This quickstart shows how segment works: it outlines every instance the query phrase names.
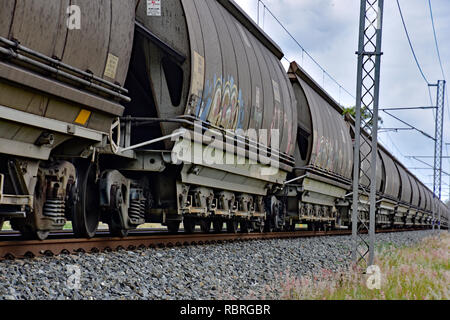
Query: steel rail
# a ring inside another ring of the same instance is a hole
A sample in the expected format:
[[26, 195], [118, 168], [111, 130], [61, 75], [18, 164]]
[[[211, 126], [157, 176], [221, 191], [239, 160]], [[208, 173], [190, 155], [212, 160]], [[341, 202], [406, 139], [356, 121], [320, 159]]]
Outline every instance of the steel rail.
[[[351, 235], [351, 230], [333, 230], [331, 231], [305, 231], [262, 233], [243, 233], [231, 234], [227, 233], [211, 234], [196, 233], [192, 234], [160, 234], [133, 236], [125, 238], [103, 237], [99, 237], [91, 239], [55, 239], [43, 241], [21, 241], [17, 240], [9, 241], [0, 241], [0, 260], [28, 258], [32, 258], [40, 256], [54, 256], [62, 254], [73, 254], [81, 252], [91, 253], [124, 250], [131, 250], [149, 248], [179, 247], [193, 245], [207, 245], [228, 242], [271, 239], [282, 239], [324, 236], [340, 236]], [[381, 233], [424, 230], [416, 228], [408, 229], [391, 229], [379, 230], [376, 232]]]
[[[146, 235], [153, 234], [151, 235], [160, 234], [167, 234], [167, 228], [145, 228], [133, 230], [129, 232], [129, 236]], [[25, 240], [19, 231], [9, 230], [5, 231], [0, 231], [0, 242], [5, 241]], [[69, 229], [65, 229], [67, 230], [62, 230], [50, 233], [48, 239], [49, 240], [62, 239], [66, 238], [71, 238], [75, 239], [73, 231]], [[96, 231], [95, 237], [109, 237], [111, 232], [107, 229], [101, 229]]]

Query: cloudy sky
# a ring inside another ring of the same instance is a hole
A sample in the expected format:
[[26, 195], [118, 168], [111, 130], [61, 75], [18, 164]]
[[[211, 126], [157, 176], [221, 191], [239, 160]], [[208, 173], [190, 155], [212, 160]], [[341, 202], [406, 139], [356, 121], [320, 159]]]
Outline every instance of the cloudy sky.
[[[360, 0], [263, 0], [268, 8], [272, 11], [310, 55], [351, 94], [355, 96], [356, 86], [356, 68], [357, 58], [355, 54], [358, 42]], [[403, 29], [397, 5], [395, 0], [386, 0], [385, 7], [383, 33], [380, 107], [397, 107], [430, 106], [430, 99], [426, 83], [418, 71]], [[435, 83], [442, 78], [437, 56], [428, 4], [428, 0], [399, 0], [414, 48], [424, 72], [430, 83]], [[261, 5], [260, 10], [260, 26], [282, 47], [287, 59], [296, 61], [301, 65], [338, 101], [347, 106], [355, 105], [355, 100], [331, 80], [306, 56], [292, 39], [288, 36], [268, 13], [264, 13]], [[434, 154], [434, 142], [417, 132], [411, 131], [380, 133], [380, 142], [409, 168], [425, 168], [426, 165], [405, 156], [430, 156]], [[450, 32], [450, 0], [431, 0], [439, 48], [446, 78], [450, 76], [450, 43], [448, 39]], [[434, 118], [431, 110], [395, 111], [393, 114], [434, 136]], [[258, 0], [235, 0], [256, 22]], [[433, 170], [411, 169], [414, 173], [432, 189]], [[450, 108], [445, 108], [444, 143], [450, 143]], [[401, 123], [384, 114], [380, 114], [385, 128], [404, 127]], [[444, 174], [443, 199], [448, 199], [450, 178]], [[443, 169], [450, 174], [450, 159], [443, 159]], [[450, 145], [444, 148], [444, 155], [450, 155]], [[432, 88], [433, 105], [436, 97], [436, 89]], [[432, 164], [434, 159], [421, 159]]]

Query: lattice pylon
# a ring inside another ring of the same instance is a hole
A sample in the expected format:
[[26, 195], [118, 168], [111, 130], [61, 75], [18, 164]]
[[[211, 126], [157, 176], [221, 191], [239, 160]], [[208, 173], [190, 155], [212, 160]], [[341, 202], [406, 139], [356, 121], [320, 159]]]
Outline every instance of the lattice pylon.
[[[437, 84], [436, 114], [435, 123], [435, 146], [434, 163], [433, 196], [433, 222], [432, 227], [434, 231], [436, 222], [441, 220], [441, 212], [439, 202], [441, 198], [442, 186], [442, 160], [443, 138], [444, 111], [445, 105], [445, 89], [446, 81], [440, 80]], [[438, 228], [440, 231], [440, 224], [438, 224]]]
[[[364, 262], [366, 266], [372, 265], [374, 260], [375, 232], [376, 192], [376, 176], [378, 120], [379, 89], [381, 56], [381, 47], [383, 16], [384, 0], [361, 0], [359, 45], [357, 54], [358, 58], [356, 110], [354, 155], [353, 188], [352, 229], [353, 248], [352, 257], [357, 264]], [[369, 235], [369, 242], [362, 236], [366, 231]], [[363, 121], [363, 114], [368, 117]], [[369, 258], [367, 262], [367, 254], [369, 254]]]

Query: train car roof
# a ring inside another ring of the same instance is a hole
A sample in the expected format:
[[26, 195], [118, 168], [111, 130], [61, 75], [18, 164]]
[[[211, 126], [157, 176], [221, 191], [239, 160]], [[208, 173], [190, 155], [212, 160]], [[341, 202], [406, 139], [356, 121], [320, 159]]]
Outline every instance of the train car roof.
[[253, 20], [234, 0], [219, 0], [217, 1], [230, 12], [242, 25], [246, 28], [260, 41], [280, 60], [285, 56], [281, 49]]

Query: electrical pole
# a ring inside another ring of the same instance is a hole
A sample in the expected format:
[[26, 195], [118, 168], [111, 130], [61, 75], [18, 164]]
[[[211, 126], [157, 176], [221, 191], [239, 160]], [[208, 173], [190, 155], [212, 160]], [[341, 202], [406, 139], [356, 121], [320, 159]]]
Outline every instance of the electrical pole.
[[[384, 0], [361, 0], [359, 42], [358, 51], [357, 88], [354, 157], [353, 180], [352, 236], [353, 244], [352, 258], [356, 263], [365, 262], [366, 267], [372, 265], [374, 260], [375, 240], [376, 186], [376, 164], [377, 160], [379, 88], [380, 76], [382, 32]], [[362, 108], [370, 113], [371, 119], [364, 123], [362, 121], [361, 112]], [[366, 230], [369, 234], [369, 243], [362, 236]], [[360, 190], [360, 178], [363, 183]], [[367, 254], [369, 254], [369, 259], [367, 262]]]
[[[447, 213], [447, 232], [450, 233], [450, 173], [449, 176], [449, 184], [448, 182], [449, 187], [449, 191]], [[450, 143], [447, 143], [446, 145], [446, 149], [449, 144], [450, 146]], [[447, 154], [448, 156], [448, 151]]]
[[436, 103], [437, 107], [436, 111], [435, 128], [435, 143], [434, 166], [433, 193], [433, 231], [435, 230], [435, 226], [436, 220], [439, 221], [438, 226], [438, 230], [440, 230], [441, 210], [441, 206], [438, 204], [441, 198], [442, 184], [442, 163], [443, 131], [445, 100], [445, 90], [446, 80], [439, 80], [437, 84], [437, 98]]

